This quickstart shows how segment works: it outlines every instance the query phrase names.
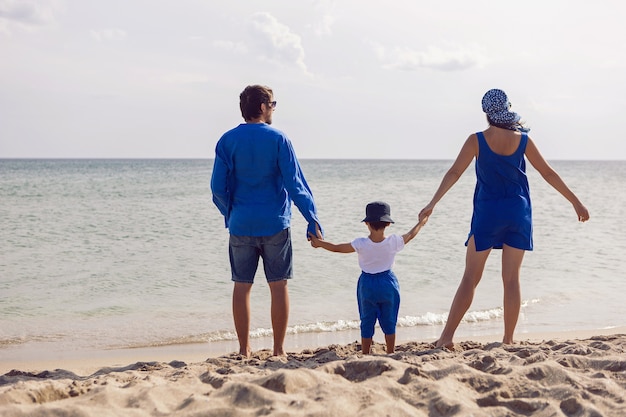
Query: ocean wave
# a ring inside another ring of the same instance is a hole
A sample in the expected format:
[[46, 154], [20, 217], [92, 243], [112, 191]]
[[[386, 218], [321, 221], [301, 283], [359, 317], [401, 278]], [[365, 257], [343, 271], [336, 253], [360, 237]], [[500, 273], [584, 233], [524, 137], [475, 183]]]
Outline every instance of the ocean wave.
[[[150, 341], [131, 341], [106, 347], [107, 349], [157, 347], [201, 343], [208, 343], [232, 341], [237, 341], [237, 336], [234, 330], [219, 330], [205, 333], [173, 337]], [[330, 333], [360, 330], [360, 320], [338, 320], [336, 321], [323, 321], [293, 325], [288, 327], [287, 335], [319, 333]], [[448, 312], [440, 313], [428, 312], [418, 316], [399, 316], [397, 326], [404, 328], [438, 326], [442, 326], [446, 323]], [[31, 342], [42, 342], [63, 341], [70, 337], [69, 335], [56, 334], [52, 335], [24, 337], [0, 338], [0, 349], [25, 344]], [[496, 307], [482, 310], [469, 311], [464, 317], [461, 323], [475, 323], [492, 321], [501, 319], [503, 315], [503, 307]], [[272, 336], [273, 332], [271, 328], [258, 328], [250, 330], [250, 338], [254, 339]], [[522, 308], [541, 301], [537, 299], [523, 301]]]
[[[356, 320], [338, 320], [336, 321], [323, 321], [311, 323], [293, 325], [288, 327], [287, 334], [323, 333], [356, 330], [360, 329], [360, 321]], [[440, 326], [446, 323], [448, 312], [442, 313], [434, 313], [428, 312], [419, 316], [409, 316], [399, 317], [397, 325], [405, 328], [425, 326]], [[503, 313], [503, 307], [497, 307], [488, 309], [472, 311], [468, 312], [463, 318], [462, 323], [472, 323], [483, 322], [502, 319]], [[231, 331], [219, 331], [197, 336], [196, 342], [214, 342], [232, 340], [237, 340], [236, 334]], [[250, 331], [250, 337], [255, 338], [270, 337], [273, 333], [271, 328], [257, 328]], [[529, 300], [522, 303], [523, 307], [539, 301], [537, 300]]]

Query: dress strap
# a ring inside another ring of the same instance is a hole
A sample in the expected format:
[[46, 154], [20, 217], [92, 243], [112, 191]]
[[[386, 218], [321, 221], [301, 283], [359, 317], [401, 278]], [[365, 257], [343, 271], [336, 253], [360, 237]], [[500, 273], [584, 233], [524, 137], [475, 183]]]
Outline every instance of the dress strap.
[[522, 135], [518, 149], [521, 153], [525, 153], [526, 148], [528, 140], [528, 136], [527, 132], [522, 132]]
[[486, 145], [487, 145], [486, 140], [482, 131], [478, 131], [480, 132], [476, 132], [476, 134], [478, 142], [479, 156], [481, 152], [481, 149], [484, 149]]

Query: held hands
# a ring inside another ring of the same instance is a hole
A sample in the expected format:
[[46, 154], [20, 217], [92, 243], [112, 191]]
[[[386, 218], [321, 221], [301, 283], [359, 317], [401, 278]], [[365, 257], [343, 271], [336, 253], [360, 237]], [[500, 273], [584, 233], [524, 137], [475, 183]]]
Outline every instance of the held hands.
[[[314, 235], [319, 239], [323, 239], [323, 234], [320, 225], [317, 223], [313, 223], [315, 224], [310, 223], [307, 228], [307, 240], [309, 241], [311, 240], [310, 236]], [[313, 233], [314, 230], [314, 234]]]
[[321, 233], [320, 234], [318, 230], [318, 234], [317, 236], [309, 232], [309, 241], [311, 242], [311, 246], [315, 248], [321, 247], [320, 246], [320, 241], [323, 240]]
[[311, 243], [311, 246], [315, 248], [320, 247], [320, 241], [323, 240], [323, 236], [319, 226], [318, 224], [315, 224], [315, 234], [309, 231], [308, 234], [308, 239]]
[[429, 217], [432, 213], [434, 209], [434, 204], [429, 204], [423, 208], [420, 212], [418, 216], [419, 222], [425, 224]]

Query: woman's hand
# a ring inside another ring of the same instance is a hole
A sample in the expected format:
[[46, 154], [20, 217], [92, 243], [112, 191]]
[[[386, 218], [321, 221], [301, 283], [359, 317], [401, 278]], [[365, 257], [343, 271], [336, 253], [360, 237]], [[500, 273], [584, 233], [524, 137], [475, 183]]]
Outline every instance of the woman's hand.
[[434, 204], [430, 203], [422, 209], [419, 214], [418, 218], [420, 223], [421, 223], [424, 218], [428, 219], [428, 218], [432, 213], [434, 209]]
[[589, 213], [586, 207], [580, 203], [576, 203], [578, 204], [574, 204], [574, 208], [578, 216], [578, 220], [581, 222], [586, 222], [590, 217]]

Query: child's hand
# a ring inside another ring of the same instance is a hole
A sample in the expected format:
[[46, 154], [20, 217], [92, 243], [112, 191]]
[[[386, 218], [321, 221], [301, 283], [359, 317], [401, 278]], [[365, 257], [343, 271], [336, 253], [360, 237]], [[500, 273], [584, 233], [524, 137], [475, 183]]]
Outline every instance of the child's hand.
[[418, 216], [420, 223], [423, 218], [428, 218], [432, 213], [434, 209], [434, 205], [429, 204], [421, 210]]
[[429, 218], [429, 216], [426, 216], [422, 217], [419, 221], [419, 222], [422, 226], [426, 224]]
[[320, 246], [319, 243], [320, 239], [315, 235], [313, 233], [309, 232], [309, 238], [312, 247], [316, 248]]

